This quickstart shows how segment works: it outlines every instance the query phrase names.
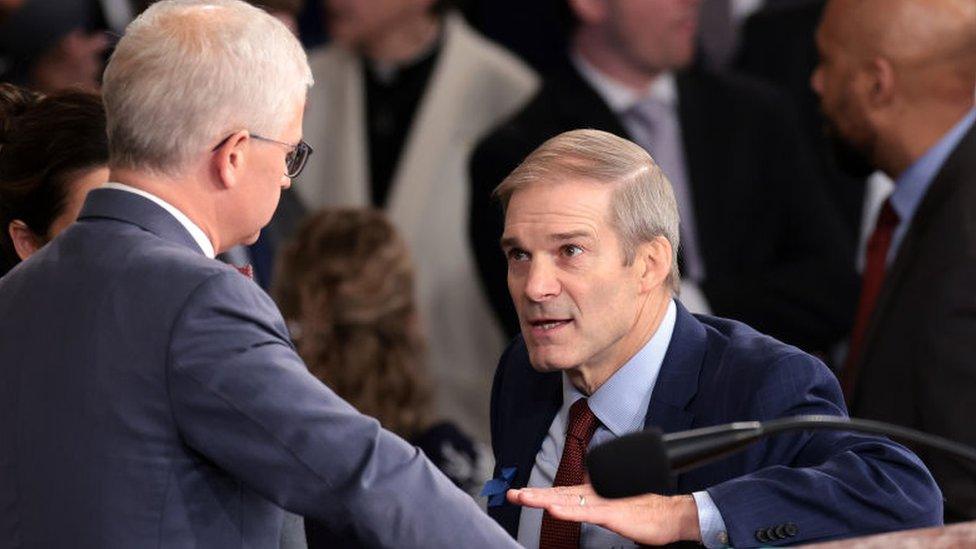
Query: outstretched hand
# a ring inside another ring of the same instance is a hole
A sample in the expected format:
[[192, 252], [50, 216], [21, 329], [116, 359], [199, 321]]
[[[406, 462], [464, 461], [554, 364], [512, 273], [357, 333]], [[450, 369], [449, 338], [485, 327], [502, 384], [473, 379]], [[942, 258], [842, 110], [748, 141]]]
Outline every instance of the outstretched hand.
[[701, 541], [701, 535], [698, 522], [697, 508], [693, 496], [663, 496], [652, 494], [620, 499], [604, 499], [597, 495], [590, 484], [549, 488], [526, 488], [507, 491], [507, 499], [513, 504], [544, 509], [557, 519], [595, 524], [636, 542], [649, 545], [662, 545], [682, 540]]

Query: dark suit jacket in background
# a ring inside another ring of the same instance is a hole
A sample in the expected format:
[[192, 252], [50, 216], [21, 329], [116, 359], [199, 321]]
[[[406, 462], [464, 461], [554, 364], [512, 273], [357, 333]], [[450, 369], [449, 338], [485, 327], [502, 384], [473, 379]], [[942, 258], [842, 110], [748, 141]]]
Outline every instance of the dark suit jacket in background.
[[[852, 415], [896, 423], [976, 446], [976, 256], [976, 126], [964, 136], [927, 191], [889, 268], [866, 334], [851, 407]], [[919, 454], [929, 466], [946, 495], [946, 521], [976, 519], [976, 468], [933, 451], [919, 449]]]
[[324, 521], [368, 546], [405, 547], [462, 546], [495, 547], [509, 542], [506, 535], [412, 446], [382, 429], [375, 420], [361, 415], [308, 373], [292, 346], [282, 318], [266, 293], [231, 267], [205, 257], [180, 222], [150, 200], [122, 190], [96, 189], [89, 193], [78, 222], [0, 280], [0, 357], [0, 547], [278, 547], [283, 508]]
[[[706, 488], [724, 518], [732, 546], [757, 546], [757, 532], [793, 522], [798, 534], [769, 544], [798, 543], [932, 525], [942, 522], [941, 495], [931, 476], [915, 455], [886, 439], [838, 432], [821, 431], [775, 436], [722, 460], [676, 477], [676, 493], [687, 494]], [[802, 414], [846, 415], [839, 386], [831, 372], [818, 360], [736, 322], [712, 317], [691, 315], [679, 304], [674, 332], [651, 397], [645, 426], [656, 426], [666, 433], [736, 421], [763, 420]], [[562, 403], [561, 372], [538, 373], [531, 367], [524, 342], [519, 337], [501, 358], [492, 393], [492, 440], [497, 478], [502, 468], [517, 467], [513, 489], [526, 486], [536, 457], [551, 423]], [[488, 510], [513, 536], [517, 533], [521, 507], [505, 504]]]
[[[679, 112], [688, 177], [693, 196], [699, 243], [708, 275], [703, 290], [715, 314], [741, 320], [784, 341], [815, 351], [824, 351], [848, 332], [858, 285], [853, 266], [854, 247], [808, 164], [809, 159], [796, 135], [796, 123], [782, 96], [764, 86], [747, 79], [695, 71], [678, 75]], [[498, 244], [504, 226], [500, 206], [491, 197], [492, 190], [540, 143], [564, 131], [589, 127], [629, 137], [622, 124], [593, 89], [568, 65], [551, 79], [523, 111], [480, 143], [471, 160], [472, 189], [470, 231], [481, 278], [497, 314], [505, 323], [510, 336], [519, 331], [506, 283], [507, 266]]]

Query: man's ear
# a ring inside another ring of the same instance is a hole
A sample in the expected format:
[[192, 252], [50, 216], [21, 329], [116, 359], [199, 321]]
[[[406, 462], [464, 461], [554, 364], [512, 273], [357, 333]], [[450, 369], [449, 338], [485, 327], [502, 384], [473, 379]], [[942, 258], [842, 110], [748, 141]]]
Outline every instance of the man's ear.
[[640, 271], [640, 289], [642, 293], [656, 289], [665, 284], [672, 267], [673, 259], [673, 248], [670, 242], [663, 236], [657, 236], [652, 241], [641, 243], [637, 248], [637, 253], [635, 260]]
[[8, 226], [8, 233], [13, 243], [15, 251], [18, 256], [21, 260], [25, 260], [43, 246], [44, 242], [22, 220], [12, 220]]
[[218, 182], [223, 188], [232, 188], [239, 184], [248, 160], [249, 147], [251, 139], [248, 130], [241, 130], [229, 136], [213, 153], [212, 168]]
[[880, 57], [876, 57], [869, 62], [867, 66], [867, 72], [869, 80], [866, 98], [869, 106], [875, 110], [884, 108], [890, 105], [894, 98], [896, 90], [895, 75], [894, 67], [887, 59]]

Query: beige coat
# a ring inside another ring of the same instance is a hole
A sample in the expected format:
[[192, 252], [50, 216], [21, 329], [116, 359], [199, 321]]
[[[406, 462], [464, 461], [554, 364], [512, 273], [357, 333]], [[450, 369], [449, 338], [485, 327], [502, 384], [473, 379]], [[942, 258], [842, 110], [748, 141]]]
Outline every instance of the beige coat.
[[[437, 410], [443, 418], [457, 421], [468, 433], [484, 441], [488, 439], [488, 408], [492, 376], [505, 341], [481, 288], [468, 239], [468, 208], [470, 187], [467, 168], [470, 152], [479, 139], [523, 105], [538, 85], [534, 73], [508, 52], [477, 34], [456, 15], [447, 16], [442, 49], [404, 145], [390, 190], [387, 212], [408, 243], [416, 268], [419, 311], [429, 343], [429, 369], [437, 395]], [[364, 104], [365, 93], [361, 61], [355, 54], [334, 45], [312, 53], [310, 61], [316, 83], [310, 92], [304, 122], [304, 137], [315, 151], [295, 188], [310, 210], [325, 206], [364, 206], [369, 204], [369, 173]]]

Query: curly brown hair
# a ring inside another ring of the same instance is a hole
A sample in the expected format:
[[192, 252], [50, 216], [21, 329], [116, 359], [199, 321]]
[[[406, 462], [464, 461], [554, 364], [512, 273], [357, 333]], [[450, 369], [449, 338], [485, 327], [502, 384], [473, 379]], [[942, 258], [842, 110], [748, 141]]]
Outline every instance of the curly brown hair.
[[431, 395], [423, 366], [425, 345], [418, 326], [413, 286], [413, 271], [405, 244], [389, 221], [379, 211], [366, 209], [322, 210], [304, 221], [295, 238], [280, 254], [273, 293], [291, 330], [299, 353], [313, 374], [359, 410], [378, 419], [384, 427], [408, 439], [420, 433], [428, 424]]

